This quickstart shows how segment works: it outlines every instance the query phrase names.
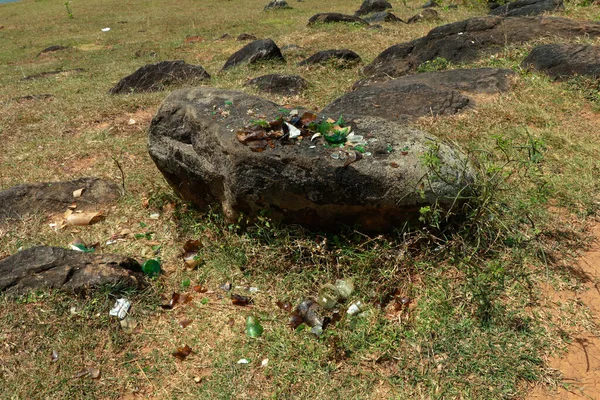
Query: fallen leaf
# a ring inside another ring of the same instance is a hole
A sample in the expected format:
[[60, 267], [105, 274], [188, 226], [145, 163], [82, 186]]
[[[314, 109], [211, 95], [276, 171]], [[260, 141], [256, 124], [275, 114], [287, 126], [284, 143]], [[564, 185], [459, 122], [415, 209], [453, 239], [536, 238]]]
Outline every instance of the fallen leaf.
[[233, 305], [244, 306], [246, 306], [250, 304], [253, 304], [253, 300], [249, 297], [236, 294], [231, 294], [231, 298], [232, 302]]
[[350, 152], [344, 164], [344, 168], [357, 161], [363, 158], [362, 154], [360, 152], [356, 151], [351, 151], [353, 152]]
[[228, 326], [233, 327], [235, 323], [235, 319], [232, 317], [227, 321], [227, 325], [230, 325]]
[[67, 210], [71, 212], [66, 219], [66, 226], [82, 226], [91, 225], [104, 219], [104, 216], [99, 212], [89, 212], [73, 213], [72, 210]]
[[296, 329], [304, 322], [302, 316], [299, 316], [301, 315], [295, 313], [290, 316], [288, 325], [289, 325], [292, 330], [294, 330]]
[[276, 304], [280, 309], [285, 311], [287, 312], [291, 312], [292, 308], [292, 307], [291, 303], [287, 302], [277, 301]]
[[179, 320], [179, 324], [182, 329], [186, 328], [189, 324], [190, 325], [193, 320], [188, 319], [184, 319], [180, 321]]
[[80, 198], [85, 189], [86, 188], [82, 188], [75, 190], [73, 193], [73, 197], [76, 198]]
[[182, 361], [184, 361], [192, 352], [192, 350], [187, 344], [183, 347], [181, 347], [176, 350], [178, 351], [173, 352], [172, 355], [178, 359]]

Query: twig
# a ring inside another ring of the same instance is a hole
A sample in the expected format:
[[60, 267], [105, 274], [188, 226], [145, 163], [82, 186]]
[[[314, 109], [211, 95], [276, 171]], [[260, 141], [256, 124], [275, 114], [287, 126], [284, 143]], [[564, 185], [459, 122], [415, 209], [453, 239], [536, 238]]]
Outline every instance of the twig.
[[116, 157], [113, 156], [111, 157], [117, 166], [121, 174], [122, 186], [124, 193], [126, 193], [125, 180], [125, 174], [121, 164]]

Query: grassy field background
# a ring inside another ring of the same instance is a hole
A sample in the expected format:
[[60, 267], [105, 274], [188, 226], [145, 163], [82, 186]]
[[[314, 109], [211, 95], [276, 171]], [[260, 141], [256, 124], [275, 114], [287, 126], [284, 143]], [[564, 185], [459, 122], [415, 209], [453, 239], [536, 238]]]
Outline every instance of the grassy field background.
[[[312, 86], [297, 97], [264, 96], [276, 102], [318, 110], [349, 89], [360, 76], [360, 67], [342, 70], [329, 66], [305, 69], [295, 63], [321, 49], [348, 48], [360, 54], [364, 66], [387, 47], [425, 35], [432, 27], [487, 13], [483, 3], [458, 1], [458, 9], [439, 8], [440, 20], [413, 24], [385, 24], [380, 31], [352, 25], [305, 26], [309, 17], [318, 12], [354, 13], [361, 3], [338, 0], [291, 2], [292, 10], [262, 11], [267, 1], [155, 1], [71, 0], [71, 19], [62, 0], [23, 1], [0, 5], [0, 190], [23, 183], [74, 179], [81, 176], [97, 176], [120, 182], [123, 167], [127, 193], [101, 223], [75, 231], [50, 229], [45, 215], [34, 215], [0, 231], [0, 258], [38, 244], [64, 246], [79, 236], [87, 243], [104, 242], [124, 230], [149, 235], [98, 249], [148, 259], [158, 252], [165, 271], [146, 291], [125, 293], [133, 302], [132, 317], [139, 325], [129, 333], [107, 315], [116, 298], [111, 289], [80, 297], [54, 292], [35, 293], [13, 300], [0, 296], [0, 397], [8, 399], [75, 398], [426, 398], [499, 399], [523, 397], [534, 384], [560, 385], [560, 375], [545, 365], [546, 356], [562, 350], [576, 333], [598, 331], [589, 310], [581, 302], [550, 303], [539, 283], [561, 290], [582, 290], [583, 277], [574, 272], [576, 256], [589, 244], [588, 226], [594, 222], [598, 207], [600, 97], [597, 80], [578, 78], [556, 83], [543, 75], [524, 71], [518, 65], [536, 43], [506, 47], [470, 66], [505, 66], [519, 73], [515, 88], [506, 94], [477, 98], [478, 107], [457, 116], [419, 119], [414, 125], [462, 146], [479, 166], [483, 179], [464, 223], [438, 227], [436, 215], [428, 215], [424, 228], [371, 238], [349, 229], [336, 235], [307, 232], [297, 227], [277, 226], [265, 218], [244, 228], [224, 223], [217, 209], [200, 214], [175, 197], [148, 156], [146, 130], [166, 92], [112, 96], [106, 93], [117, 81], [145, 64], [176, 59], [203, 66], [212, 75], [211, 86], [255, 92], [243, 86], [247, 79], [273, 72], [301, 74]], [[344, 318], [317, 338], [307, 329], [289, 330], [286, 313], [275, 302], [298, 303], [317, 294], [320, 285], [351, 276], [357, 287], [351, 298], [369, 304], [365, 316]], [[265, 64], [219, 72], [226, 59], [246, 43], [234, 40], [240, 32], [273, 39], [280, 47], [293, 43], [303, 49], [286, 54], [286, 65]], [[258, 287], [253, 307], [234, 306], [219, 285]], [[600, 20], [600, 5], [567, 1], [563, 17]], [[187, 239], [202, 240], [200, 268], [186, 271], [180, 256]], [[189, 291], [194, 301], [171, 310], [160, 309], [160, 294]], [[419, 12], [421, 1], [392, 1], [395, 15], [405, 19]], [[256, 340], [243, 334], [246, 316], [258, 315], [266, 331]], [[195, 351], [185, 361], [177, 360], [171, 353], [186, 343]], [[87, 366], [101, 369], [100, 379], [73, 377]], [[23, 81], [26, 76], [59, 69], [64, 72], [47, 78]], [[37, 56], [49, 45], [69, 46], [68, 50]], [[381, 310], [375, 305], [389, 293], [397, 296]], [[186, 287], [187, 280], [210, 290], [199, 294]], [[202, 42], [185, 43], [187, 36], [201, 36]], [[20, 99], [52, 93], [52, 98]], [[182, 319], [193, 320], [185, 329], [179, 325]], [[402, 296], [411, 300], [407, 307], [398, 302]], [[581, 37], [576, 42], [600, 43]], [[226, 32], [234, 38], [217, 40]], [[51, 363], [52, 350], [60, 357]], [[244, 357], [250, 364], [237, 364]]]

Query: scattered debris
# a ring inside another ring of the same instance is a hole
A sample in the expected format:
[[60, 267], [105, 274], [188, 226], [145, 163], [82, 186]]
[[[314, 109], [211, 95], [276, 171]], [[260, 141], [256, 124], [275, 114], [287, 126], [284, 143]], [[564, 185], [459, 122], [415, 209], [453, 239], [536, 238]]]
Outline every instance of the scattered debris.
[[262, 326], [259, 321], [258, 317], [252, 316], [248, 316], [246, 323], [246, 333], [249, 337], [253, 338], [257, 338], [261, 336], [264, 330]]
[[59, 357], [59, 356], [56, 350], [52, 350], [51, 357], [51, 362], [53, 362], [53, 363], [58, 361]]
[[109, 27], [105, 27], [107, 28], [102, 28], [101, 31], [106, 32], [110, 31], [112, 29]]
[[237, 361], [237, 364], [248, 364], [251, 362], [247, 359], [241, 359]]
[[118, 317], [121, 320], [125, 319], [129, 310], [131, 306], [131, 302], [125, 298], [121, 298], [116, 301], [116, 302], [112, 309], [109, 311], [109, 315]]
[[235, 305], [242, 306], [246, 306], [252, 304], [253, 304], [253, 299], [249, 297], [233, 293], [231, 296], [232, 304]]
[[270, 359], [266, 358], [262, 360], [261, 365], [263, 368], [267, 366], [269, 362], [269, 360]]
[[150, 277], [154, 277], [159, 275], [161, 271], [161, 267], [159, 261], [155, 259], [150, 259], [146, 261], [143, 263], [142, 268], [143, 273]]

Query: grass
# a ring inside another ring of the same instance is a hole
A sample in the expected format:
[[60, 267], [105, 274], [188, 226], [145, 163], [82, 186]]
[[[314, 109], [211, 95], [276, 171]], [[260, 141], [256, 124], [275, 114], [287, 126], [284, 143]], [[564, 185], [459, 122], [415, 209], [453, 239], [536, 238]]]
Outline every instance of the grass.
[[[77, 235], [87, 243], [102, 242], [127, 228], [134, 233], [153, 232], [151, 239], [131, 239], [103, 249], [144, 259], [152, 257], [158, 244], [165, 273], [144, 292], [126, 294], [133, 302], [132, 318], [140, 325], [128, 334], [108, 314], [117, 294], [110, 288], [80, 298], [57, 292], [36, 293], [14, 300], [0, 296], [0, 370], [1, 398], [124, 398], [138, 396], [164, 398], [458, 398], [491, 399], [518, 398], [537, 382], [558, 382], [544, 362], [548, 355], [565, 346], [575, 328], [596, 332], [593, 317], [582, 304], [572, 302], [556, 307], [547, 303], [540, 283], [560, 289], [580, 289], [582, 281], [570, 268], [589, 241], [585, 228], [594, 220], [598, 202], [597, 172], [600, 147], [596, 143], [599, 106], [597, 81], [579, 78], [560, 83], [518, 67], [533, 45], [509, 46], [469, 66], [509, 67], [519, 73], [515, 89], [503, 95], [477, 98], [478, 108], [450, 118], [421, 118], [415, 125], [467, 149], [485, 178], [462, 223], [438, 224], [444, 214], [423, 213], [428, 226], [383, 237], [367, 237], [350, 229], [335, 235], [306, 232], [299, 227], [279, 226], [265, 218], [246, 226], [226, 225], [216, 210], [200, 214], [174, 196], [147, 155], [145, 130], [166, 92], [112, 96], [106, 93], [113, 84], [146, 63], [175, 59], [203, 65], [213, 77], [209, 85], [257, 93], [242, 83], [264, 73], [299, 73], [312, 84], [304, 94], [295, 97], [265, 96], [275, 102], [319, 109], [350, 88], [359, 76], [359, 67], [340, 71], [328, 66], [303, 69], [295, 63], [315, 52], [333, 47], [353, 49], [368, 63], [388, 46], [422, 36], [434, 26], [485, 13], [483, 5], [462, 2], [457, 10], [440, 10], [441, 21], [408, 25], [385, 24], [383, 31], [343, 25], [305, 26], [310, 15], [323, 10], [308, 2], [292, 3], [293, 9], [262, 12], [263, 2], [251, 0], [241, 5], [230, 2], [138, 1], [124, 4], [113, 0], [68, 3], [74, 18], [69, 18], [63, 2], [27, 1], [1, 5], [4, 29], [0, 30], [0, 136], [4, 140], [0, 161], [0, 190], [25, 182], [64, 180], [90, 175], [122, 180], [115, 158], [123, 168], [127, 192], [104, 222], [74, 231], [51, 231], [44, 216], [35, 215], [0, 230], [0, 256], [37, 244], [65, 246]], [[276, 300], [294, 303], [316, 295], [321, 284], [352, 276], [357, 287], [350, 301], [359, 299], [370, 306], [363, 317], [345, 317], [317, 339], [308, 329], [289, 330], [287, 314], [276, 306]], [[215, 40], [226, 32], [234, 37], [243, 32], [274, 39], [278, 45], [297, 44], [303, 49], [286, 54], [287, 64], [266, 64], [218, 73], [228, 56], [244, 44], [231, 39]], [[182, 291], [185, 279], [212, 290], [171, 311], [158, 308], [160, 294]], [[259, 288], [252, 307], [235, 307], [219, 286], [225, 282]], [[186, 271], [180, 256], [186, 239], [202, 239], [201, 267]], [[597, 20], [600, 6], [566, 3], [566, 16]], [[263, 336], [253, 340], [244, 335], [245, 318], [257, 314], [266, 330]], [[395, 13], [403, 20], [419, 11], [420, 1], [393, 2]], [[42, 72], [83, 68], [81, 72], [28, 81], [20, 78]], [[336, 0], [327, 4], [327, 11], [352, 13], [359, 5]], [[92, 366], [101, 368], [101, 379], [73, 378], [79, 370]], [[170, 354], [186, 343], [195, 351], [183, 362]], [[55, 44], [70, 46], [68, 50], [37, 56], [42, 49]], [[374, 306], [391, 292], [397, 297], [381, 310]], [[25, 95], [53, 94], [51, 99], [14, 100]], [[191, 34], [203, 37], [200, 43], [184, 43]], [[424, 65], [422, 71], [458, 65]], [[183, 318], [194, 320], [186, 329], [178, 324]], [[60, 355], [56, 364], [49, 359], [53, 349]], [[400, 296], [411, 299], [406, 307], [397, 302]], [[251, 364], [236, 364], [241, 357]], [[158, 221], [149, 217], [159, 211]]]

